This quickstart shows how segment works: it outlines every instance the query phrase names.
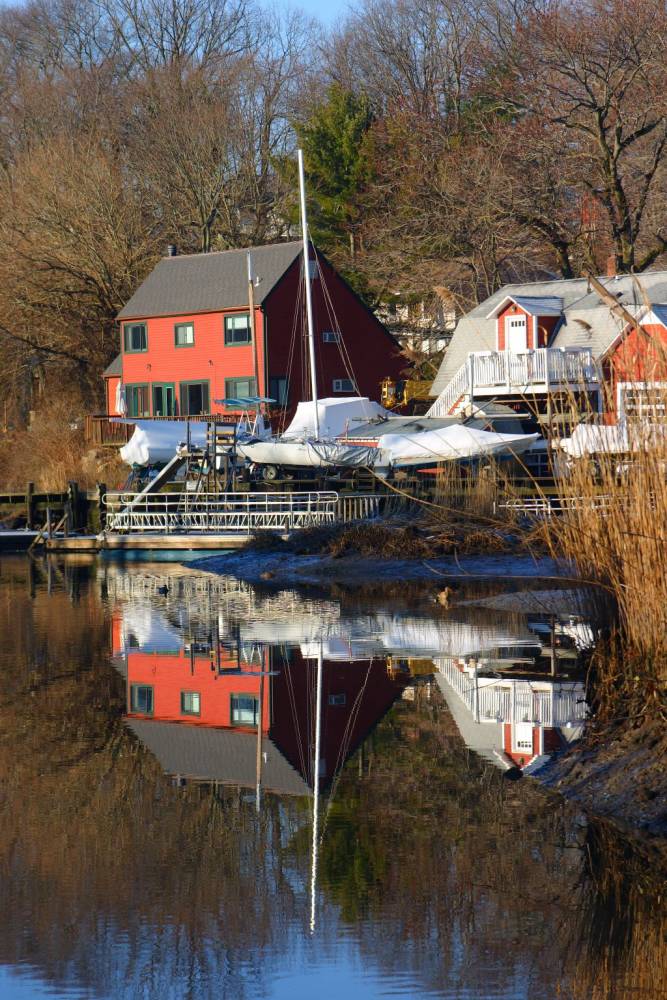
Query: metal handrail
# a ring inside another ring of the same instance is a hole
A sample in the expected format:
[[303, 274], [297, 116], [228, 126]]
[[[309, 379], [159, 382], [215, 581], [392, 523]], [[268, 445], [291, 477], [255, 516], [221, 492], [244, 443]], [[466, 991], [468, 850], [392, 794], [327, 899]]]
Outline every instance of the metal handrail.
[[286, 531], [335, 521], [339, 496], [335, 491], [322, 491], [271, 493], [214, 493], [186, 492], [148, 494], [141, 496], [136, 493], [106, 494], [103, 500], [107, 513], [106, 532], [214, 533], [230, 533], [249, 534], [261, 530]]

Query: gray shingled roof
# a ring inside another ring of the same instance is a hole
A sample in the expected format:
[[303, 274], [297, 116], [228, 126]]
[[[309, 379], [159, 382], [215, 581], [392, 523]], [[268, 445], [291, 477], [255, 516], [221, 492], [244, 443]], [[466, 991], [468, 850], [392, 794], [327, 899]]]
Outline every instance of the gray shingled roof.
[[102, 377], [122, 376], [122, 355], [119, 353], [104, 371]]
[[[126, 724], [155, 756], [166, 773], [197, 780], [218, 782], [254, 788], [256, 777], [256, 736], [251, 733], [154, 720], [126, 719]], [[265, 760], [263, 764], [262, 782], [264, 789], [284, 794], [303, 796], [312, 796], [311, 789], [269, 738], [264, 737], [261, 742]]]
[[[563, 316], [549, 345], [558, 348], [590, 348], [595, 358], [599, 358], [609, 349], [624, 326], [621, 319], [611, 314], [609, 308], [594, 291], [588, 289], [588, 279], [556, 280], [506, 285], [473, 309], [459, 321], [431, 390], [432, 395], [437, 396], [445, 388], [472, 351], [496, 351], [496, 318], [486, 318], [505, 297], [560, 298], [563, 303]], [[599, 279], [612, 294], [633, 313], [643, 306], [643, 300], [631, 276], [626, 275], [615, 278], [603, 277]], [[667, 303], [667, 270], [643, 273], [638, 278], [650, 301], [657, 304]]]
[[[163, 258], [143, 282], [118, 315], [120, 320], [145, 318], [155, 316], [184, 315], [246, 306], [248, 301], [247, 262], [247, 248], [203, 254], [187, 255]], [[253, 272], [259, 280], [255, 290], [255, 301], [257, 305], [262, 303], [302, 250], [301, 241], [251, 247]]]

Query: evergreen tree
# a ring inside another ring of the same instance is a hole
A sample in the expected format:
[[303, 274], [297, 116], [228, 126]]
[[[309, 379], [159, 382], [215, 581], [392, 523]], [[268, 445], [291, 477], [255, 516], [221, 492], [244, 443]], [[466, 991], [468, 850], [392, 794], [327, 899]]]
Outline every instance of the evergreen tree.
[[315, 107], [308, 119], [295, 125], [295, 131], [304, 154], [311, 238], [336, 264], [355, 288], [363, 294], [366, 285], [357, 266], [360, 232], [363, 214], [363, 195], [373, 176], [370, 130], [373, 120], [370, 104], [366, 96], [333, 84], [328, 90], [324, 101]]

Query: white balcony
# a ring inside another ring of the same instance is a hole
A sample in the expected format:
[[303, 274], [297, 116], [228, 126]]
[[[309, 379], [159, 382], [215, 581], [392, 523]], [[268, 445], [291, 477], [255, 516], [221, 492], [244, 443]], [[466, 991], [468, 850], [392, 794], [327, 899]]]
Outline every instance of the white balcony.
[[457, 411], [462, 405], [476, 398], [523, 395], [545, 395], [559, 390], [590, 391], [599, 389], [599, 375], [590, 349], [568, 349], [541, 348], [518, 353], [506, 351], [486, 352], [472, 352], [429, 410], [430, 416], [444, 416]]

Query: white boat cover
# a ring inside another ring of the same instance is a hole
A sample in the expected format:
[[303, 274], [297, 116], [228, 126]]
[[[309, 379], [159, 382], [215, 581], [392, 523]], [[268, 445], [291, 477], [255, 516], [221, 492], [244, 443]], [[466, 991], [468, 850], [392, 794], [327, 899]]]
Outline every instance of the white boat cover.
[[[343, 435], [356, 423], [364, 423], [374, 418], [391, 416], [391, 413], [367, 397], [352, 396], [354, 397], [326, 398], [318, 400], [319, 440], [331, 440]], [[312, 400], [298, 403], [294, 418], [282, 436], [283, 439], [296, 439], [303, 440], [315, 438], [314, 404]]]
[[[166, 463], [173, 459], [179, 446], [187, 441], [187, 421], [145, 421], [137, 420], [135, 431], [128, 443], [120, 449], [120, 455], [123, 461], [130, 465], [146, 466]], [[207, 426], [205, 422], [194, 422], [190, 422], [190, 439], [193, 446], [204, 447], [206, 443]]]
[[518, 435], [484, 431], [458, 424], [451, 426], [410, 435], [388, 434], [381, 436], [378, 441], [381, 456], [379, 465], [400, 466], [448, 461], [502, 454], [521, 454], [539, 438], [539, 434]]
[[561, 439], [555, 446], [572, 458], [579, 458], [589, 455], [600, 454], [614, 455], [639, 451], [664, 446], [667, 435], [667, 431], [664, 425], [642, 421], [633, 421], [629, 423], [621, 423], [614, 425], [593, 425], [581, 424], [576, 427], [569, 438]]
[[628, 439], [627, 430], [624, 425], [590, 425], [580, 424], [574, 430], [571, 436], [560, 440], [557, 447], [571, 457], [576, 458], [594, 454], [615, 454], [622, 453], [632, 450]]
[[341, 444], [333, 441], [291, 441], [283, 440], [252, 443], [238, 447], [239, 454], [254, 462], [282, 466], [317, 467], [336, 466], [362, 466], [380, 469], [456, 460], [500, 454], [519, 454], [531, 446], [538, 438], [538, 434], [516, 435], [482, 431], [462, 425], [454, 425], [436, 430], [423, 432], [412, 435], [389, 434], [379, 437], [377, 448]]
[[333, 441], [304, 441], [279, 439], [271, 441], [242, 444], [237, 447], [237, 453], [252, 462], [271, 465], [292, 467], [373, 466], [378, 454], [377, 449], [366, 447], [344, 445]]

